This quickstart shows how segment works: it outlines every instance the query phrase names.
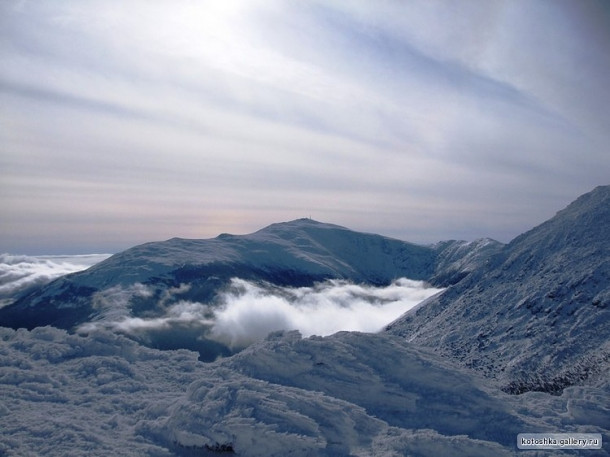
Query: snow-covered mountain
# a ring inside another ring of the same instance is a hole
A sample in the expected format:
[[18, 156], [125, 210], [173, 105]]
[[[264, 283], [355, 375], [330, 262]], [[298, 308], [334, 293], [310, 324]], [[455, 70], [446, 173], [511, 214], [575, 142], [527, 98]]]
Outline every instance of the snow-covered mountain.
[[125, 294], [130, 290], [128, 314], [133, 317], [149, 317], [162, 316], [168, 307], [182, 300], [212, 303], [219, 292], [235, 277], [286, 286], [308, 286], [326, 279], [345, 279], [358, 283], [386, 285], [395, 279], [403, 277], [416, 280], [426, 280], [442, 286], [460, 280], [477, 265], [484, 262], [503, 245], [490, 239], [470, 243], [451, 241], [432, 246], [422, 246], [378, 235], [357, 232], [335, 225], [317, 222], [310, 219], [301, 219], [289, 222], [274, 224], [249, 235], [234, 235], [222, 234], [213, 239], [195, 240], [174, 238], [167, 241], [143, 244], [117, 254], [85, 271], [65, 276], [32, 293], [20, 297], [11, 305], [0, 309], [0, 323], [13, 328], [49, 325], [70, 329], [96, 318], [108, 309], [99, 306], [99, 294], [105, 290], [116, 294], [119, 289]]
[[453, 240], [440, 242], [431, 247], [437, 252], [434, 275], [428, 280], [433, 284], [440, 287], [445, 287], [457, 283], [476, 269], [481, 266], [486, 264], [491, 257], [502, 250], [504, 245], [498, 241], [488, 238], [484, 238], [470, 242]]
[[[304, 285], [329, 277], [383, 285], [402, 275], [448, 287], [378, 333], [340, 332], [329, 336], [304, 338], [297, 332], [277, 331], [234, 355], [203, 364], [196, 353], [182, 349], [162, 352], [93, 324], [89, 332], [77, 334], [49, 326], [29, 330], [0, 327], [0, 456], [45, 455], [136, 456], [179, 457], [224, 455], [255, 456], [502, 456], [529, 455], [543, 456], [609, 456], [610, 378], [608, 371], [609, 223], [610, 185], [586, 194], [555, 217], [504, 246], [486, 239], [470, 243], [452, 241], [430, 246], [419, 246], [306, 220], [274, 225], [246, 236], [222, 235], [212, 240], [174, 240], [143, 245], [121, 253], [90, 269], [60, 279], [0, 310], [0, 324], [25, 322], [29, 328], [48, 322], [68, 328], [125, 312], [148, 326], [173, 303], [190, 312], [188, 298], [213, 300], [234, 277], [268, 282], [267, 288], [285, 294], [298, 292], [281, 286]], [[517, 433], [588, 433], [604, 439], [602, 449], [517, 450]], [[372, 286], [341, 285], [348, 300], [374, 295]], [[299, 294], [318, 293], [316, 287], [298, 290]], [[183, 333], [196, 335], [200, 329], [185, 327]], [[396, 287], [378, 296], [389, 297]]]
[[604, 186], [580, 197], [550, 220], [519, 236], [486, 263], [475, 268], [469, 276], [406, 314], [387, 328], [388, 333], [402, 336], [414, 344], [431, 349], [499, 381], [506, 392], [544, 391], [557, 393], [567, 386], [584, 384], [597, 385], [609, 377], [610, 357], [610, 186]]

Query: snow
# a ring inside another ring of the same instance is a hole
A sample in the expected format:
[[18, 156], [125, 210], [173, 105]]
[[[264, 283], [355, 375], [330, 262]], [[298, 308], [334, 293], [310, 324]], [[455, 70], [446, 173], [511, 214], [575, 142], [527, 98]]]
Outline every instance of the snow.
[[[92, 455], [147, 456], [213, 455], [213, 450], [231, 449], [239, 456], [365, 456], [410, 455], [433, 456], [514, 455], [517, 433], [525, 431], [569, 431], [607, 433], [607, 391], [585, 387], [567, 389], [561, 397], [533, 391], [525, 396], [509, 396], [486, 385], [482, 379], [394, 336], [344, 332], [328, 337], [303, 338], [296, 332], [278, 332], [234, 357], [207, 364], [197, 362], [197, 354], [186, 350], [164, 351], [150, 349], [117, 334], [101, 331], [83, 337], [45, 326], [31, 331], [0, 328], [0, 454], [8, 456], [37, 455], [60, 456]], [[543, 452], [536, 455], [574, 455], [569, 453]], [[609, 455], [603, 450], [591, 455]]]
[[0, 454], [9, 456], [34, 455], [64, 456], [75, 455], [172, 455], [161, 447], [138, 437], [136, 427], [139, 421], [150, 416], [153, 408], [160, 409], [180, 395], [185, 386], [196, 379], [194, 369], [198, 359], [195, 354], [184, 351], [172, 353], [148, 350], [124, 338], [107, 333], [100, 333], [83, 338], [47, 327], [35, 329], [31, 332], [2, 329], [0, 364], [1, 429]]
[[[424, 428], [433, 424], [439, 432], [451, 435], [472, 433], [474, 438], [486, 438], [512, 445], [513, 433], [521, 422], [505, 412], [502, 404], [479, 388], [471, 377], [432, 356], [405, 343], [401, 339], [384, 335], [375, 335], [350, 332], [342, 332], [326, 338], [297, 339], [293, 337], [276, 339], [255, 345], [228, 360], [219, 362], [258, 379], [314, 390], [364, 406], [368, 412], [392, 425], [407, 428]], [[448, 403], [452, 412], [448, 415]]]
[[503, 243], [487, 238], [484, 238], [469, 242], [452, 240], [440, 242], [431, 247], [437, 252], [435, 275], [429, 281], [439, 286], [447, 286], [458, 282], [470, 273], [488, 262], [490, 258], [499, 253], [504, 247]]

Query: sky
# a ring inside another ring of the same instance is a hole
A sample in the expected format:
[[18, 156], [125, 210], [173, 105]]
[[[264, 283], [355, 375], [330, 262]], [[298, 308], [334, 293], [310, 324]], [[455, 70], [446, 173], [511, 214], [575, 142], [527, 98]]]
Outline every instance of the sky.
[[610, 182], [610, 7], [607, 2], [591, 0], [429, 1], [365, 0], [229, 0], [219, 1], [3, 0], [0, 11], [0, 252], [19, 254], [114, 253], [140, 243], [174, 237], [207, 238], [223, 233], [248, 234], [269, 224], [304, 217], [419, 243], [489, 237], [505, 242], [549, 218], [581, 194]]

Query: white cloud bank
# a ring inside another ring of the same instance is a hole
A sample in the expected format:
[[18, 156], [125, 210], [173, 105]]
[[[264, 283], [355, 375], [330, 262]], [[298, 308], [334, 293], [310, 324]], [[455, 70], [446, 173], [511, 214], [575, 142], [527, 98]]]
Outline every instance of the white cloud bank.
[[0, 255], [0, 307], [11, 303], [17, 294], [23, 293], [30, 289], [41, 286], [61, 276], [83, 270], [108, 258], [111, 254], [65, 255], [33, 256], [7, 254], [7, 252]]
[[[346, 281], [332, 280], [310, 287], [292, 288], [256, 283], [234, 278], [228, 290], [221, 294], [217, 303], [213, 305], [181, 300], [168, 307], [164, 316], [152, 318], [130, 317], [125, 316], [127, 306], [118, 306], [113, 302], [113, 309], [122, 309], [125, 313], [105, 313], [99, 321], [83, 325], [80, 330], [87, 332], [100, 327], [138, 336], [152, 332], [163, 332], [164, 338], [169, 339], [168, 332], [180, 339], [186, 330], [198, 329], [200, 337], [216, 341], [234, 350], [238, 350], [264, 338], [271, 332], [281, 330], [298, 330], [305, 336], [317, 335], [324, 336], [343, 331], [376, 332], [414, 306], [443, 289], [428, 287], [424, 282], [400, 278], [387, 287], [378, 287], [354, 284]], [[123, 297], [125, 305], [135, 290], [123, 293], [113, 290], [111, 297]], [[137, 294], [142, 295], [146, 286], [138, 285]], [[170, 289], [161, 300], [166, 302], [172, 293]]]
[[297, 329], [305, 336], [317, 335], [324, 336], [341, 331], [377, 332], [412, 307], [441, 290], [428, 287], [421, 281], [414, 281], [402, 278], [386, 287], [376, 287], [353, 284], [345, 281], [329, 281], [313, 287], [293, 288], [277, 288], [269, 289], [238, 279], [233, 280], [234, 289], [224, 295], [224, 304], [221, 310], [216, 312], [216, 317], [212, 332], [214, 338], [232, 347], [241, 347], [263, 338], [271, 331]]

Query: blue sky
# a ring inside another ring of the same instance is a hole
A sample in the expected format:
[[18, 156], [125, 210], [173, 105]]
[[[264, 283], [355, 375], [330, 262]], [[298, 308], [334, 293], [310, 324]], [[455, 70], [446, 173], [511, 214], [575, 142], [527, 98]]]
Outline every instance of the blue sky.
[[441, 1], [291, 1], [287, 0], [165, 1], [66, 0], [43, 2], [6, 0], [0, 4], [0, 242], [0, 251], [31, 254], [113, 252], [144, 242], [174, 237], [207, 238], [222, 233], [249, 233], [271, 223], [306, 217], [421, 243], [489, 236], [504, 242], [548, 218], [579, 195], [610, 181], [610, 6], [601, 0]]

